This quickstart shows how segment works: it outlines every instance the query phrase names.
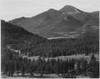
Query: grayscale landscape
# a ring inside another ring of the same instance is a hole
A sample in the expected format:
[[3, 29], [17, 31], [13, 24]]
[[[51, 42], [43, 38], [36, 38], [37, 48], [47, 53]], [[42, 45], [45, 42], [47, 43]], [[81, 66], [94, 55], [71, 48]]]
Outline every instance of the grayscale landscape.
[[54, 9], [50, 9], [34, 16], [30, 17], [20, 17], [7, 21], [6, 21], [2, 19], [1, 22], [1, 75], [2, 79], [20, 79], [41, 78], [99, 78], [99, 11], [89, 12], [83, 11], [71, 5], [65, 5], [65, 6], [58, 10]]

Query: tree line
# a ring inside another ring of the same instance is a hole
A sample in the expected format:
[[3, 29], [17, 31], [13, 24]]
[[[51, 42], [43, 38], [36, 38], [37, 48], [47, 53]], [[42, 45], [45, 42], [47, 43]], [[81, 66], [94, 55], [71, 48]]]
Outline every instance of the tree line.
[[31, 75], [29, 76], [34, 76], [34, 73], [36, 73], [40, 74], [41, 77], [43, 77], [43, 74], [51, 74], [49, 73], [57, 74], [59, 77], [59, 74], [62, 74], [62, 77], [74, 77], [80, 74], [84, 74], [88, 75], [93, 78], [98, 78], [99, 76], [99, 63], [94, 56], [95, 55], [91, 55], [91, 58], [89, 62], [87, 61], [89, 60], [81, 59], [80, 60], [74, 59], [68, 59], [64, 61], [63, 60], [59, 58], [57, 59], [53, 59], [47, 58], [47, 59], [46, 61], [45, 57], [40, 57], [36, 60], [32, 59], [34, 60], [31, 60], [27, 58], [23, 58], [23, 57], [18, 55], [17, 53], [9, 51], [10, 50], [6, 50], [7, 55], [3, 56], [2, 59], [2, 63], [1, 65], [2, 73], [8, 76], [13, 76], [15, 74], [19, 75], [20, 74], [24, 76], [24, 75], [29, 73]]

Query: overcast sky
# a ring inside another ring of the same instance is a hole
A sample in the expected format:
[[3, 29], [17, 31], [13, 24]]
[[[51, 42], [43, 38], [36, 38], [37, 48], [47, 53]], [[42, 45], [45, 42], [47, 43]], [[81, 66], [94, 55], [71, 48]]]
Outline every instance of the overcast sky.
[[20, 17], [24, 16], [29, 17], [34, 16], [38, 14], [51, 8], [57, 9], [58, 10], [65, 6], [66, 5], [71, 5], [75, 7], [84, 11], [90, 12], [99, 10], [100, 8], [100, 0], [0, 0], [0, 11], [1, 9], [0, 14], [0, 18], [5, 20], [9, 20]]

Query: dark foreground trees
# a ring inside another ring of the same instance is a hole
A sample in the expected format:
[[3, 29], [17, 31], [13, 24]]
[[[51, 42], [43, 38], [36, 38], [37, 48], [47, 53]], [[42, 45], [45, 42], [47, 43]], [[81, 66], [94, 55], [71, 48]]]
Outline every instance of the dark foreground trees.
[[83, 59], [75, 60], [77, 59], [71, 59], [63, 60], [59, 58], [57, 59], [52, 59], [48, 58], [40, 57], [36, 60], [31, 60], [26, 57], [27, 58], [22, 58], [24, 57], [20, 56], [14, 52], [15, 53], [9, 52], [7, 56], [2, 57], [2, 71], [5, 75], [12, 76], [15, 74], [19, 75], [19, 73], [23, 75], [23, 76], [29, 74], [31, 75], [29, 76], [35, 76], [34, 73], [40, 74], [41, 77], [45, 76], [42, 74], [48, 74], [52, 73], [53, 74], [57, 74], [59, 77], [59, 74], [62, 74], [62, 77], [66, 77], [66, 73], [67, 75], [67, 77], [71, 77], [82, 74], [85, 74], [93, 78], [98, 78], [99, 76], [99, 63], [94, 56], [95, 55], [91, 55], [91, 57], [90, 61]]
[[95, 60], [97, 59], [93, 56], [95, 55], [91, 55], [91, 59], [89, 63], [87, 71], [89, 74], [91, 78], [99, 78], [99, 62]]

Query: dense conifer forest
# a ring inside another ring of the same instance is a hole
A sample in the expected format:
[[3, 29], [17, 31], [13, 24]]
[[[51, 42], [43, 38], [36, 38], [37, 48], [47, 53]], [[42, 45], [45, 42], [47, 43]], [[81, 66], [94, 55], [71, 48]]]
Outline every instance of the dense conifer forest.
[[[1, 47], [2, 45], [1, 52], [1, 65], [3, 74], [5, 74], [8, 76], [13, 76], [16, 72], [18, 76], [20, 72], [23, 76], [27, 73], [28, 73], [32, 76], [34, 76], [34, 73], [39, 73], [42, 78], [44, 73], [53, 73], [58, 74], [56, 75], [62, 74], [62, 77], [75, 77], [75, 76], [80, 74], [85, 73], [90, 76], [90, 77], [95, 78], [99, 77], [99, 63], [94, 56], [94, 54], [99, 54], [99, 30], [98, 30], [95, 32], [93, 32], [89, 31], [83, 34], [79, 37], [77, 38], [59, 39], [48, 40], [48, 39], [41, 37], [35, 34], [32, 34], [23, 29], [22, 27], [14, 25], [11, 24], [2, 20], [1, 23]], [[92, 54], [89, 63], [87, 60], [83, 59], [78, 60], [72, 59], [64, 61], [58, 58], [57, 60], [55, 59], [50, 59], [50, 57], [67, 56], [72, 55], [76, 55], [78, 54], [83, 54], [87, 55]], [[27, 55], [29, 57], [35, 56], [39, 56], [37, 60], [31, 60], [27, 58], [23, 58], [23, 55]], [[20, 54], [11, 50], [11, 49], [16, 50], [18, 50], [22, 53]], [[75, 69], [75, 64], [77, 64], [77, 66]], [[47, 60], [44, 59], [47, 58]], [[67, 72], [67, 76], [66, 74]]]

